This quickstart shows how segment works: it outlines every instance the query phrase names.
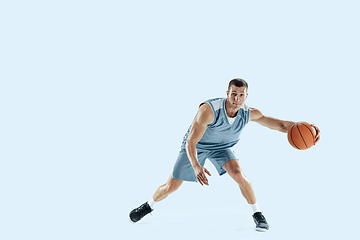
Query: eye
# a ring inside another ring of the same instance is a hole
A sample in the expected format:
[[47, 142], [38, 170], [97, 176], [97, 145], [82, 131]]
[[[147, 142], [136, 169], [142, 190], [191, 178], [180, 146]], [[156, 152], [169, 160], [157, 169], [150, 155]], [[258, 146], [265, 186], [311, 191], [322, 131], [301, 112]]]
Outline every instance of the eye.
[[234, 96], [236, 96], [236, 94], [234, 93], [231, 94]]

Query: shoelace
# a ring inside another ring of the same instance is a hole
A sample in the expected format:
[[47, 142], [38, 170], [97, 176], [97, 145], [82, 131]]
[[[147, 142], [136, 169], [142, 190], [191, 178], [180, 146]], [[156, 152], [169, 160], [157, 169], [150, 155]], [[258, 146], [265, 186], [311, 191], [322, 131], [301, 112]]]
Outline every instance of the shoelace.
[[139, 207], [138, 206], [137, 212], [144, 211], [146, 209], [146, 205], [144, 204], [142, 205]]
[[262, 214], [258, 214], [257, 213], [256, 218], [258, 221], [259, 222], [265, 222], [266, 221], [264, 216]]
[[146, 204], [144, 204], [139, 207], [138, 208], [136, 211], [142, 213], [149, 213], [150, 212], [148, 208], [148, 205]]

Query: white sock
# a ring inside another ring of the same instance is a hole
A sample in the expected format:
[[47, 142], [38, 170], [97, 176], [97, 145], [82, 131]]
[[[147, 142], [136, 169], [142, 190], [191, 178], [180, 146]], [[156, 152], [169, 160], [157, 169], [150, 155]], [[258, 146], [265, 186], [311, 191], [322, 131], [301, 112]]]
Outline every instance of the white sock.
[[260, 209], [257, 202], [254, 204], [249, 204], [253, 212], [253, 213], [260, 212], [262, 211]]
[[155, 206], [157, 202], [154, 201], [152, 197], [148, 202], [148, 203], [152, 210], [154, 210]]

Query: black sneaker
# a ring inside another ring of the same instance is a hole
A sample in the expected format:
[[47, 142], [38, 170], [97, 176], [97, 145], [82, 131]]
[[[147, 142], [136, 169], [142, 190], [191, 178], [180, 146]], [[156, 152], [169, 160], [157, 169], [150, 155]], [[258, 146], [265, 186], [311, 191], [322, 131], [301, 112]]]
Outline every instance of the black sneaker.
[[149, 205], [148, 202], [143, 203], [140, 207], [136, 208], [130, 212], [129, 216], [131, 221], [134, 223], [135, 223], [142, 219], [144, 216], [153, 211]]
[[264, 232], [268, 230], [269, 230], [269, 226], [265, 218], [261, 212], [257, 212], [253, 214], [253, 218], [256, 225], [256, 231]]

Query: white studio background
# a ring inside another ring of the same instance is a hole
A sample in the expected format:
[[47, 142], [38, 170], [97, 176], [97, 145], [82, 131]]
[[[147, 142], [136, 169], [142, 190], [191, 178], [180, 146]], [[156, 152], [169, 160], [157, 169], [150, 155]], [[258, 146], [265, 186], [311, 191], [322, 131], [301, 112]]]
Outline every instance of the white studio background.
[[[358, 97], [360, 42], [358, 27], [360, 19], [358, 1], [120, 1], [1, 1], [0, 6], [0, 124], [0, 238], [6, 240], [21, 239], [185, 239], [206, 238], [261, 239], [340, 239], [355, 237], [354, 227], [359, 213], [358, 177], [359, 159], [357, 151], [359, 129], [356, 124]], [[248, 105], [260, 109], [264, 114], [283, 119], [316, 123], [322, 131], [321, 140], [317, 146], [305, 151], [297, 151], [288, 144], [286, 135], [249, 122], [240, 142], [234, 149], [247, 176], [253, 184], [258, 201], [270, 224], [270, 232], [255, 233], [250, 210], [235, 184], [228, 176], [218, 177], [211, 164], [206, 165], [212, 174], [209, 188], [195, 183], [185, 183], [178, 191], [158, 205], [154, 214], [133, 225], [127, 221], [128, 212], [149, 199], [158, 186], [166, 182], [179, 151], [182, 138], [194, 117], [200, 102], [212, 98], [225, 96], [228, 81], [236, 77], [245, 78], [249, 84]]]

